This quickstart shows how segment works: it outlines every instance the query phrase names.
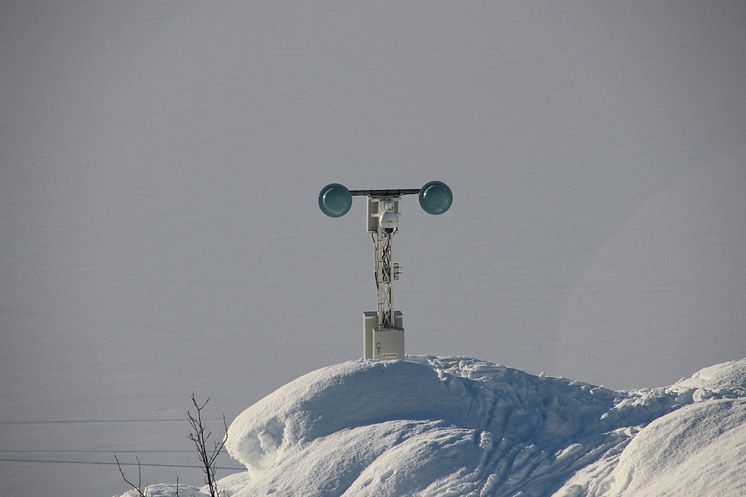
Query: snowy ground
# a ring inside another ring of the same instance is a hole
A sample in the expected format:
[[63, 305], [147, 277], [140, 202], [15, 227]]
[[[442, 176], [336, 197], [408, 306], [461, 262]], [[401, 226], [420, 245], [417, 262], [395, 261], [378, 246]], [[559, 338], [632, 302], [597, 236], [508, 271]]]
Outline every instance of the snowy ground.
[[[616, 391], [573, 380], [540, 376], [466, 357], [442, 358], [423, 356], [396, 362], [353, 361], [317, 370], [289, 383], [244, 411], [230, 426], [227, 448], [231, 455], [248, 469], [221, 480], [220, 485], [232, 497], [288, 496], [321, 497], [426, 497], [546, 497], [742, 496], [746, 488], [746, 359], [709, 367], [666, 388]], [[152, 495], [175, 495], [172, 485], [152, 486]]]

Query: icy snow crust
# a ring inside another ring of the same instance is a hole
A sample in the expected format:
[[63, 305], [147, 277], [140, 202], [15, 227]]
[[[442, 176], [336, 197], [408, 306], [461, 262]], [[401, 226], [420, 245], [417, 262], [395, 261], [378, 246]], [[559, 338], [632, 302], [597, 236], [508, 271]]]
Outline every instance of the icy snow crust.
[[541, 496], [746, 495], [744, 471], [746, 464], [746, 399], [746, 359], [710, 367], [668, 388], [618, 392], [574, 380], [538, 376], [470, 358], [408, 357], [406, 361], [390, 362], [354, 361], [319, 369], [288, 384], [244, 411], [231, 425], [227, 447], [230, 454], [247, 467], [248, 472], [222, 481], [233, 496], [392, 496]]
[[[353, 361], [320, 369], [287, 384], [243, 412], [230, 426], [227, 448], [231, 455], [249, 470], [220, 480], [221, 487], [232, 497], [285, 496], [320, 497], [491, 496], [546, 497], [746, 496], [746, 359], [709, 367], [669, 387], [619, 392], [573, 380], [540, 376], [466, 357], [440, 358], [425, 356], [394, 362]], [[156, 495], [169, 495], [168, 489], [160, 485]]]

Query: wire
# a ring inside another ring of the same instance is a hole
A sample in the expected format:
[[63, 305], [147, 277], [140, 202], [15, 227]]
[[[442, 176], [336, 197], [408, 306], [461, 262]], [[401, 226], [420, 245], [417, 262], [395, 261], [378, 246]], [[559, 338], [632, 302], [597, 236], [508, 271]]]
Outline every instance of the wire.
[[[156, 418], [152, 419], [104, 419], [70, 420], [47, 420], [25, 421], [0, 421], [0, 425], [34, 425], [57, 424], [77, 424], [110, 423], [140, 423], [173, 422], [181, 422], [187, 420], [183, 418]], [[222, 421], [222, 418], [204, 418], [205, 421]]]
[[117, 451], [99, 449], [89, 450], [82, 449], [80, 450], [48, 450], [0, 450], [0, 453], [6, 454], [38, 453], [110, 453], [114, 452], [119, 453], [193, 453], [195, 450], [172, 450], [168, 449], [164, 450], [115, 450]]
[[[116, 462], [90, 461], [68, 460], [44, 459], [32, 459], [10, 458], [0, 458], [0, 462], [18, 462], [33, 463], [56, 464], [100, 465], [117, 466]], [[170, 464], [152, 463], [140, 463], [139, 466], [144, 467], [156, 467], [179, 468], [201, 469], [203, 466], [191, 465]], [[247, 468], [233, 467], [228, 467], [216, 466], [216, 469], [227, 470], [245, 471]], [[138, 466], [138, 463], [121, 463], [121, 466]]]

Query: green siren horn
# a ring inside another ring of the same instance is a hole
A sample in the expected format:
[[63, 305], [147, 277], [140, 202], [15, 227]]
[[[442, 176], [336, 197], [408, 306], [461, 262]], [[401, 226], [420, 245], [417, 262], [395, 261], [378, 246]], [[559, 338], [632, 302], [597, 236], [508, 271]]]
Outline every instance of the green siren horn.
[[333, 217], [340, 217], [344, 215], [350, 210], [352, 203], [352, 197], [350, 191], [343, 185], [337, 183], [333, 183], [324, 187], [319, 194], [318, 201], [319, 206], [322, 212], [328, 216]]
[[421, 188], [419, 194], [419, 202], [423, 210], [432, 215], [440, 215], [447, 211], [451, 206], [453, 199], [452, 191], [445, 183], [438, 181], [430, 181]]

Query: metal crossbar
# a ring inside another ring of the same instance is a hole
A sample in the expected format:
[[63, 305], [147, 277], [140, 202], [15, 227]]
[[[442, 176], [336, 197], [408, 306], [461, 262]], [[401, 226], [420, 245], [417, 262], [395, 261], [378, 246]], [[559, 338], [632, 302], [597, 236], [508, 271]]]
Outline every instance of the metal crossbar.
[[367, 196], [376, 198], [383, 197], [397, 197], [402, 195], [417, 194], [420, 192], [420, 189], [373, 189], [369, 190], [350, 190], [349, 192], [351, 196]]

